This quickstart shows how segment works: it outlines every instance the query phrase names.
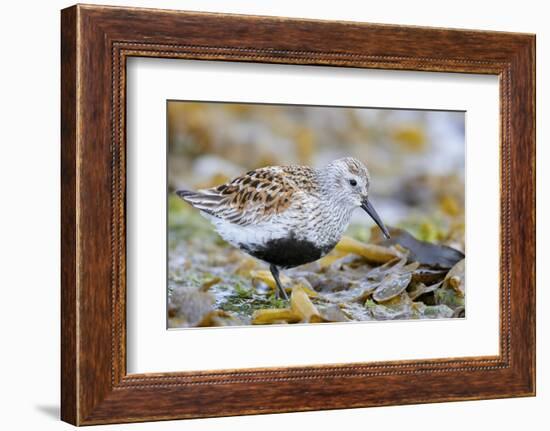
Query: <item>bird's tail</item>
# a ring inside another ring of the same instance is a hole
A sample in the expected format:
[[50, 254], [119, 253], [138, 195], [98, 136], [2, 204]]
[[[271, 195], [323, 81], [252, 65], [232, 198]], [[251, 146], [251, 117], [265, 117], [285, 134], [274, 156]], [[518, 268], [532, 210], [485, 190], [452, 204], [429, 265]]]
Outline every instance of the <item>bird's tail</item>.
[[177, 191], [176, 190], [176, 194], [185, 201], [194, 207], [209, 214], [213, 214], [218, 206], [221, 200], [221, 196], [213, 193], [209, 193], [201, 191], [196, 192], [182, 189]]

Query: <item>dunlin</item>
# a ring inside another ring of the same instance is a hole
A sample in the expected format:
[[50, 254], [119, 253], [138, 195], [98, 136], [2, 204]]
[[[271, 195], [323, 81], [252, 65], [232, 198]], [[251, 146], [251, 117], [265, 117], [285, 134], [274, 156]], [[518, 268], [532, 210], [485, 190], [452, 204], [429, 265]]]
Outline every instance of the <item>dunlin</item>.
[[279, 270], [294, 267], [315, 261], [329, 253], [339, 241], [347, 228], [354, 210], [361, 207], [368, 213], [380, 228], [385, 236], [389, 238], [389, 233], [369, 200], [370, 177], [366, 166], [354, 158], [348, 157], [335, 160], [323, 168], [316, 169], [305, 166], [273, 166], [256, 169], [234, 179], [230, 182], [216, 187], [197, 191], [180, 190], [175, 193], [196, 208], [211, 221], [223, 239], [252, 256], [269, 264], [279, 292], [284, 298], [289, 299], [279, 279]]

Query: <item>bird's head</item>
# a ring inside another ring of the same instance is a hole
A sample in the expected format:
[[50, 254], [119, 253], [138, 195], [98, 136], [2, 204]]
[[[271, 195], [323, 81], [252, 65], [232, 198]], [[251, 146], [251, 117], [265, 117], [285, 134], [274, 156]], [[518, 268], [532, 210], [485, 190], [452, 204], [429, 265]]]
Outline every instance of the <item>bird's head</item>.
[[389, 233], [387, 229], [369, 200], [370, 176], [366, 166], [357, 159], [350, 157], [345, 157], [333, 161], [323, 169], [325, 178], [324, 185], [326, 190], [339, 204], [344, 206], [351, 211], [360, 207], [366, 211], [381, 229], [386, 238], [390, 237]]

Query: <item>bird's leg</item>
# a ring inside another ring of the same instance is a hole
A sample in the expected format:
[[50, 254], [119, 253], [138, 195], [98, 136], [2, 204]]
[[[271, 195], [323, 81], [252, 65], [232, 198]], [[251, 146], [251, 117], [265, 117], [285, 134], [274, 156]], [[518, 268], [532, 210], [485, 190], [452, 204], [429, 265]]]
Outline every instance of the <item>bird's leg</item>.
[[279, 298], [281, 293], [284, 298], [284, 299], [288, 301], [289, 299], [287, 294], [280, 281], [279, 274], [279, 269], [274, 265], [270, 265], [270, 270], [273, 277], [276, 283], [276, 290], [275, 294], [276, 298]]

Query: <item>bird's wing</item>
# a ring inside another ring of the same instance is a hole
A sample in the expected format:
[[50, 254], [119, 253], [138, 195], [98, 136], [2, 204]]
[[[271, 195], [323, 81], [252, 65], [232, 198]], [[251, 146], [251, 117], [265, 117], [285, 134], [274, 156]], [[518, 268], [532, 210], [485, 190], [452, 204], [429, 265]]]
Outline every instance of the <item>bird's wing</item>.
[[193, 206], [211, 215], [242, 226], [266, 221], [282, 213], [295, 203], [300, 194], [307, 192], [308, 175], [313, 176], [313, 172], [311, 168], [295, 166], [289, 167], [269, 167], [256, 169], [219, 186], [194, 192], [181, 190], [176, 193]]

